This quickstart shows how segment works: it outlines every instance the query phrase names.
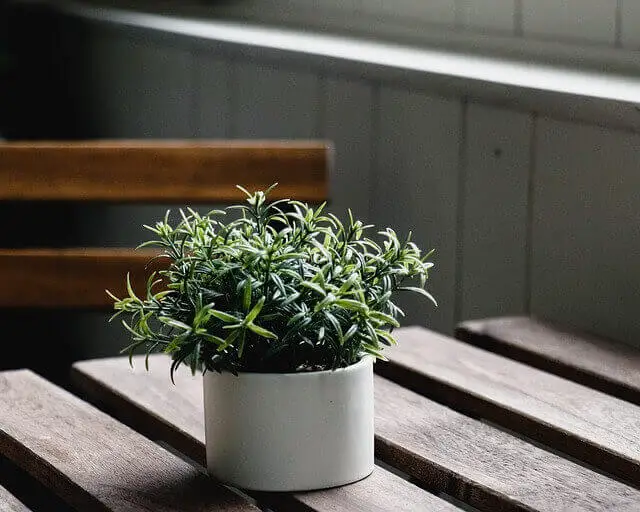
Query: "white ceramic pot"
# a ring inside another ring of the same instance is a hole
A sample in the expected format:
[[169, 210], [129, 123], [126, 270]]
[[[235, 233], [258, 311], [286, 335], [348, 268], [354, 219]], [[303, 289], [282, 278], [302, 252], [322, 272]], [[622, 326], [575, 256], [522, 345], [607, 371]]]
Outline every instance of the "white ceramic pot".
[[371, 474], [374, 464], [373, 358], [367, 357], [349, 367], [331, 371], [278, 374], [242, 373], [237, 376], [228, 373], [206, 372], [204, 379], [205, 421], [207, 462], [209, 473], [223, 482], [245, 489], [265, 491], [300, 491], [332, 487], [357, 481]]

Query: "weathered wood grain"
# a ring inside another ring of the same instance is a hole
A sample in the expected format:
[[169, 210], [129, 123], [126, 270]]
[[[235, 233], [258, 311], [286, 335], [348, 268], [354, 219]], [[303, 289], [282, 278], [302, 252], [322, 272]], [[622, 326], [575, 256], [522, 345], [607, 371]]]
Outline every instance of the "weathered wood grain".
[[0, 249], [0, 307], [23, 308], [60, 308], [111, 309], [114, 301], [105, 293], [107, 289], [119, 297], [126, 295], [126, 274], [130, 273], [133, 287], [137, 292], [144, 293], [146, 281], [151, 272], [162, 267], [164, 259], [158, 259], [149, 264], [158, 251], [109, 248], [81, 248], [79, 249]]
[[74, 142], [10, 143], [0, 144], [0, 200], [45, 200], [135, 202], [217, 202], [236, 201], [246, 196], [234, 186], [240, 184], [251, 190], [264, 189], [278, 181], [279, 185], [272, 193], [272, 198], [295, 198], [301, 200], [318, 202], [327, 199], [327, 175], [331, 156], [327, 144], [312, 142], [193, 142], [179, 141], [173, 142], [109, 141], [105, 142]]
[[570, 455], [636, 486], [640, 485], [640, 407], [561, 378], [422, 328], [414, 327], [396, 331], [399, 344], [388, 351], [389, 363], [377, 366], [379, 373], [426, 396], [434, 398], [465, 413], [480, 416]]
[[[433, 492], [444, 492], [483, 510], [635, 510], [640, 504], [640, 492], [523, 441], [497, 429], [444, 407], [386, 380], [376, 377], [376, 449], [379, 457], [422, 481]], [[142, 357], [135, 358], [133, 371], [123, 357], [76, 363], [73, 369], [73, 380], [84, 393], [143, 432], [153, 434], [199, 461], [204, 461], [204, 434], [201, 378], [181, 371], [174, 387], [168, 380], [168, 361], [162, 356], [152, 356], [150, 360], [151, 371], [146, 374]], [[380, 497], [382, 485], [373, 476], [357, 484], [339, 489], [299, 495], [295, 497], [314, 510], [381, 510], [380, 506], [395, 510], [431, 510], [425, 500], [422, 505], [405, 496], [409, 493], [417, 500], [432, 496], [419, 492], [401, 479], [396, 485], [381, 468], [376, 470], [386, 483], [385, 499]]]
[[254, 506], [222, 486], [191, 465], [86, 403], [26, 370], [0, 373], [0, 453], [12, 461], [79, 510], [227, 511], [234, 512], [257, 510]]
[[480, 421], [470, 418], [427, 399], [390, 381], [377, 377], [375, 382], [376, 432], [376, 448], [378, 457], [410, 474], [426, 484], [445, 492], [482, 510], [538, 510], [542, 511], [569, 510], [600, 511], [605, 510], [631, 511], [640, 508], [640, 491], [610, 479], [533, 445]]
[[0, 512], [29, 512], [30, 509], [28, 508], [15, 497], [6, 489], [0, 485]]
[[[114, 358], [76, 363], [73, 368], [72, 379], [80, 390], [107, 410], [146, 435], [165, 442], [202, 464], [206, 464], [204, 441], [203, 396], [201, 376], [192, 377], [187, 371], [178, 371], [175, 387], [170, 383], [166, 358], [160, 355], [150, 357], [150, 371], [145, 373], [143, 357], [134, 358], [134, 369], [130, 369], [125, 358]], [[359, 482], [340, 488], [286, 495], [258, 494], [259, 498], [287, 510], [295, 508], [320, 512], [384, 512], [390, 510], [407, 511], [449, 511], [457, 508], [381, 468], [377, 467], [373, 475]]]
[[562, 327], [535, 318], [518, 316], [495, 318], [465, 322], [459, 325], [456, 331], [456, 338], [474, 345], [525, 363], [631, 402], [640, 405], [640, 349], [587, 334], [576, 333]]

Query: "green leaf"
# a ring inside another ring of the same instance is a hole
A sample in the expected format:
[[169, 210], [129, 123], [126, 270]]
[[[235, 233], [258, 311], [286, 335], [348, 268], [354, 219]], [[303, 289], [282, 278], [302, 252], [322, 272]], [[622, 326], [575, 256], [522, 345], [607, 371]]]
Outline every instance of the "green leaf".
[[117, 297], [112, 293], [108, 290], [105, 289], [106, 294], [116, 302], [120, 302], [120, 299]]
[[300, 283], [303, 287], [310, 289], [323, 296], [324, 297], [327, 293], [322, 288], [322, 287], [317, 284], [313, 282], [308, 281], [304, 281]]
[[388, 359], [384, 356], [380, 350], [368, 346], [364, 346], [363, 348], [364, 352], [373, 356], [377, 359], [379, 359], [383, 361], [387, 361]]
[[127, 273], [126, 278], [126, 283], [127, 289], [129, 296], [139, 302], [141, 302], [142, 301], [138, 298], [133, 290], [130, 279], [130, 273]]
[[398, 321], [393, 317], [379, 311], [375, 311], [371, 310], [369, 314], [370, 317], [381, 322], [385, 324], [389, 324], [395, 327], [399, 327], [400, 325]]
[[397, 343], [394, 337], [387, 331], [376, 329], [375, 331], [378, 337], [382, 339], [384, 344], [389, 346], [398, 344]]
[[282, 280], [276, 273], [272, 273], [271, 275], [270, 273], [270, 278], [276, 286], [283, 296], [286, 296], [287, 292], [286, 288]]
[[346, 342], [358, 332], [358, 325], [354, 323], [347, 331], [344, 335], [343, 339], [340, 341], [344, 344]]
[[223, 344], [218, 347], [217, 352], [221, 352], [225, 350], [230, 346], [231, 346], [236, 339], [237, 339], [240, 334], [241, 330], [240, 329], [236, 329], [231, 332], [229, 336], [225, 339]]
[[245, 344], [246, 334], [246, 330], [242, 329], [241, 333], [239, 337], [238, 350], [238, 358], [242, 358], [243, 353]]
[[369, 313], [369, 309], [367, 305], [352, 299], [340, 299], [335, 302], [335, 305], [342, 307], [346, 309], [354, 311], [365, 314]]
[[280, 262], [292, 259], [307, 259], [307, 255], [303, 253], [297, 252], [288, 252], [275, 256], [273, 259], [274, 262]]
[[330, 322], [335, 332], [338, 337], [338, 339], [342, 339], [344, 337], [343, 334], [342, 329], [339, 322], [333, 314], [325, 310], [324, 314], [325, 318]]
[[437, 307], [438, 305], [436, 299], [428, 292], [422, 288], [416, 287], [406, 286], [404, 287], [399, 287], [398, 290], [401, 291], [408, 291], [422, 295], [428, 299]]
[[133, 289], [131, 276], [127, 275], [127, 290], [122, 300], [107, 292], [113, 303], [114, 315], [126, 320], [122, 326], [132, 339], [126, 350], [131, 356], [139, 351], [164, 350], [172, 355], [171, 378], [182, 363], [196, 370], [237, 373], [244, 371], [295, 371], [312, 368], [333, 369], [350, 366], [366, 353], [382, 358], [381, 349], [395, 342], [390, 331], [402, 313], [393, 301], [403, 291], [420, 294], [435, 303], [425, 286], [432, 264], [409, 236], [400, 240], [393, 229], [378, 229], [379, 237], [368, 237], [367, 227], [350, 212], [345, 223], [333, 214], [298, 201], [284, 200], [269, 203], [268, 191], [251, 192], [243, 188], [247, 199], [224, 210], [202, 215], [190, 208], [176, 212], [171, 226], [168, 210], [164, 220], [147, 227], [148, 238], [141, 246], [158, 246], [167, 263], [156, 277], [150, 277], [138, 298]]
[[209, 333], [204, 332], [206, 333], [197, 333], [198, 336], [200, 336], [207, 341], [213, 342], [214, 343], [219, 346], [224, 344], [225, 340], [219, 337]]
[[243, 323], [246, 325], [252, 322], [258, 316], [264, 305], [266, 300], [266, 296], [262, 296], [245, 318]]
[[358, 273], [353, 273], [341, 286], [339, 290], [339, 294], [341, 295], [345, 293], [358, 281], [360, 277]]
[[210, 314], [226, 323], [237, 322], [235, 323], [242, 322], [242, 320], [241, 319], [234, 316], [230, 314], [218, 310], [212, 309]]
[[314, 307], [314, 313], [316, 313], [329, 306], [334, 304], [336, 302], [336, 298], [333, 294], [329, 293], [327, 296]]
[[253, 323], [249, 323], [246, 327], [256, 334], [262, 337], [269, 339], [278, 339], [278, 336], [274, 333]]
[[243, 310], [248, 311], [250, 307], [252, 294], [251, 279], [247, 278], [245, 283], [243, 297]]
[[192, 329], [192, 327], [180, 321], [167, 317], [158, 317], [158, 320], [165, 324], [175, 328], [182, 329], [182, 330], [190, 332]]

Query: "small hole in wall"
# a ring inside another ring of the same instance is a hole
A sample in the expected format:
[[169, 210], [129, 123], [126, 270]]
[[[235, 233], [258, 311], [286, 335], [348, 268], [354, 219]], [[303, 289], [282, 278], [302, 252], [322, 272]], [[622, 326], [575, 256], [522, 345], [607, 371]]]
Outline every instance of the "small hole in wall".
[[500, 148], [496, 148], [493, 150], [493, 154], [495, 158], [500, 158], [503, 154], [503, 150]]

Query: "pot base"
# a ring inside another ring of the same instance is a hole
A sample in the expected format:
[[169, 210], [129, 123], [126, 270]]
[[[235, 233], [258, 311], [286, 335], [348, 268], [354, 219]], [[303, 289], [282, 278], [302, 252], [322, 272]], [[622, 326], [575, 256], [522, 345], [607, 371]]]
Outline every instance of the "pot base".
[[242, 487], [233, 482], [225, 480], [214, 474], [208, 471], [209, 475], [214, 478], [219, 482], [225, 485], [243, 490], [255, 492], [302, 492], [317, 491], [337, 488], [352, 484], [366, 479], [374, 472], [374, 466], [367, 473], [362, 476], [359, 476], [349, 480], [335, 483], [329, 483], [320, 487], [294, 488], [285, 487], [279, 488], [274, 488]]
[[216, 478], [234, 487], [258, 491], [303, 491], [335, 487], [361, 480], [373, 472], [374, 462], [373, 358], [365, 357], [356, 364], [333, 371], [281, 374], [242, 373], [237, 376], [210, 372], [205, 374], [204, 385], [207, 462], [209, 473]]

